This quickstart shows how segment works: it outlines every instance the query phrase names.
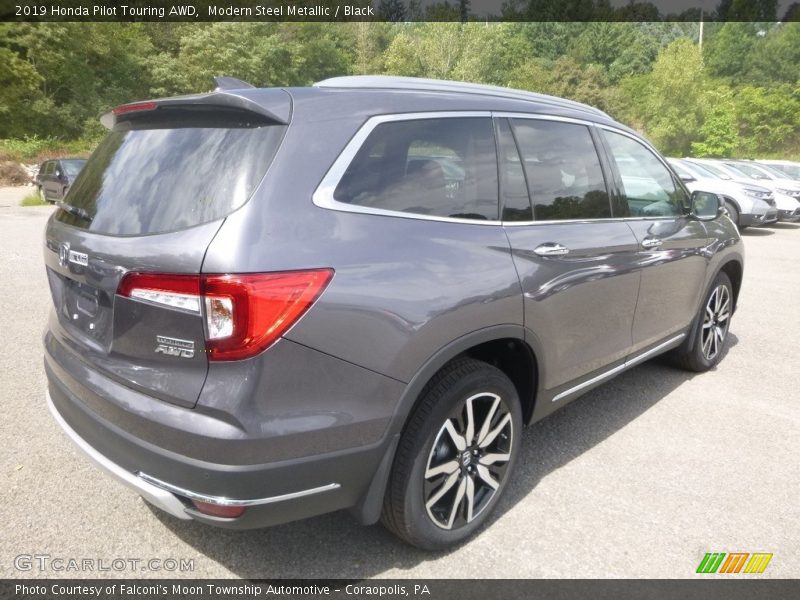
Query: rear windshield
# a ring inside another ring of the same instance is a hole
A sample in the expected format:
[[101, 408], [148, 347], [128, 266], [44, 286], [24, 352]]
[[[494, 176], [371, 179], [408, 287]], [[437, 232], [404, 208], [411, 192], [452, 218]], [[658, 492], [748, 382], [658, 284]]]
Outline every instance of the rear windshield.
[[138, 235], [160, 233], [187, 228], [221, 218], [242, 205], [248, 200], [264, 175], [281, 141], [286, 126], [269, 125], [260, 127], [224, 128], [136, 129], [110, 132], [95, 151], [72, 186], [62, 209], [57, 212], [56, 220], [77, 227], [99, 233], [115, 235]]
[[85, 160], [62, 160], [61, 162], [67, 175], [71, 176], [75, 176], [79, 174], [86, 162]]

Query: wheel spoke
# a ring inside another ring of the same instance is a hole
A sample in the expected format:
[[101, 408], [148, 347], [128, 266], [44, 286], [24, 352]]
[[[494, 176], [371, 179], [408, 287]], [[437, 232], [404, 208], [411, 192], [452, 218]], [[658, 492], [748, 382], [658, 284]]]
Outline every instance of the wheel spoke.
[[458, 512], [458, 510], [465, 495], [466, 491], [466, 479], [469, 478], [464, 478], [460, 482], [451, 510], [447, 524], [447, 529], [451, 529], [454, 522]]
[[479, 464], [477, 467], [477, 471], [478, 475], [481, 479], [483, 481], [493, 489], [497, 490], [499, 486], [499, 482], [493, 478], [489, 470], [486, 466]]
[[472, 521], [474, 517], [474, 498], [475, 486], [474, 481], [470, 476], [465, 479], [466, 483], [466, 493], [467, 521], [468, 523]]
[[487, 435], [479, 445], [482, 448], [487, 447], [492, 444], [492, 443], [505, 427], [509, 423], [511, 419], [511, 415], [507, 413], [500, 421], [496, 427]]
[[713, 332], [710, 330], [703, 334], [704, 337], [703, 341], [702, 348], [704, 355], [707, 359], [710, 358], [711, 345], [713, 341]]
[[458, 451], [465, 451], [467, 444], [463, 436], [456, 431], [455, 427], [449, 418], [445, 423], [444, 427], [449, 434]]
[[496, 411], [500, 403], [500, 397], [496, 397], [491, 407], [484, 420], [480, 430], [477, 437], [479, 445], [482, 445], [484, 439], [488, 433], [493, 419]]
[[459, 469], [459, 463], [455, 460], [451, 460], [434, 467], [428, 467], [425, 473], [425, 478], [428, 479], [444, 474], [451, 474]]
[[460, 472], [456, 471], [448, 477], [439, 489], [431, 497], [425, 505], [429, 509], [439, 501], [456, 483], [459, 479]]
[[498, 463], [506, 462], [510, 460], [510, 453], [488, 453], [479, 459], [479, 464], [488, 466], [493, 464]]
[[466, 400], [466, 429], [464, 437], [465, 437], [466, 445], [471, 445], [473, 441], [475, 431], [475, 427], [473, 409], [473, 401], [475, 397], [472, 397]]

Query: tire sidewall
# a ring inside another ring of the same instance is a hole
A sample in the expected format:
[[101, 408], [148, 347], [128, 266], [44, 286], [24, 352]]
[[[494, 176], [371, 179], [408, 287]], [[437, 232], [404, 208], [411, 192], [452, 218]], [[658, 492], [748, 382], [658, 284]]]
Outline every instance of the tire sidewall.
[[[488, 522], [490, 516], [504, 492], [512, 475], [521, 442], [522, 416], [518, 395], [512, 383], [498, 370], [488, 365], [483, 369], [474, 372], [461, 379], [451, 388], [434, 408], [430, 416], [414, 438], [422, 447], [416, 454], [405, 489], [405, 520], [413, 537], [421, 541], [423, 546], [432, 549], [437, 549], [452, 545], [469, 537]], [[488, 505], [472, 522], [456, 530], [443, 530], [432, 522], [425, 508], [424, 487], [424, 475], [429, 455], [436, 437], [443, 424], [457, 406], [463, 404], [467, 398], [482, 392], [497, 394], [509, 409], [512, 419], [512, 440], [511, 457], [502, 482]]]

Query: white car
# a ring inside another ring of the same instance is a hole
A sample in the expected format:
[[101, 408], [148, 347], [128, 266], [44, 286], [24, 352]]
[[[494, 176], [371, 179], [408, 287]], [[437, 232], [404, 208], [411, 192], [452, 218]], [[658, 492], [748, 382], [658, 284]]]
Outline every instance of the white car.
[[694, 159], [688, 159], [716, 172], [722, 171], [736, 181], [751, 185], [760, 185], [773, 191], [777, 209], [778, 209], [778, 221], [794, 222], [800, 220], [800, 183], [786, 179], [774, 179], [767, 176], [750, 163], [741, 168], [739, 163], [714, 159]]
[[716, 174], [700, 165], [686, 160], [668, 157], [667, 161], [689, 190], [693, 192], [697, 190], [715, 193], [723, 199], [731, 220], [741, 229], [751, 226], [759, 226], [777, 221], [778, 215], [772, 191], [760, 185], [738, 183], [730, 178], [726, 178]]

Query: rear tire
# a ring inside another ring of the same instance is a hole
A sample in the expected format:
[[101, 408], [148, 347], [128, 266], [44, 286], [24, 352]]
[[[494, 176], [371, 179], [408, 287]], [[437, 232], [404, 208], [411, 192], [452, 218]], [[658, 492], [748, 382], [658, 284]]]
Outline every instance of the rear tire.
[[678, 365], [687, 370], [698, 372], [704, 372], [714, 367], [721, 360], [727, 341], [733, 306], [733, 292], [730, 279], [725, 272], [719, 272], [702, 304], [693, 329], [693, 341], [690, 347], [679, 346], [673, 353], [673, 358]]
[[462, 542], [487, 523], [510, 478], [519, 449], [522, 420], [520, 402], [514, 385], [504, 373], [489, 364], [469, 358], [454, 360], [439, 372], [426, 386], [400, 440], [386, 492], [381, 519], [388, 529], [408, 543], [426, 550], [442, 549]]
[[39, 198], [43, 201], [47, 201], [47, 199], [45, 195], [45, 192], [42, 186], [38, 186], [38, 194]]

